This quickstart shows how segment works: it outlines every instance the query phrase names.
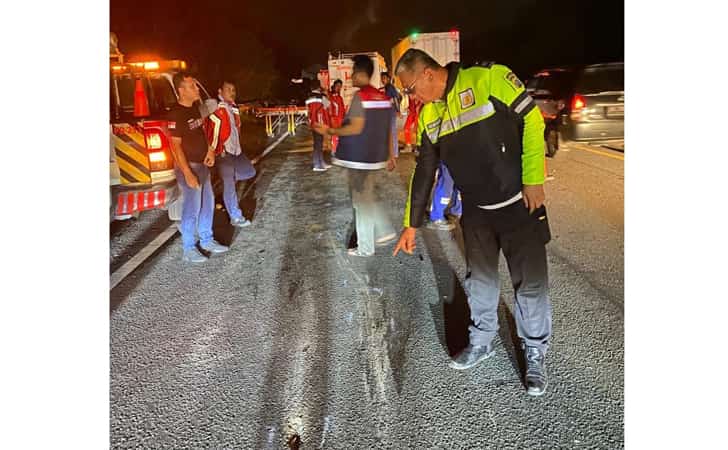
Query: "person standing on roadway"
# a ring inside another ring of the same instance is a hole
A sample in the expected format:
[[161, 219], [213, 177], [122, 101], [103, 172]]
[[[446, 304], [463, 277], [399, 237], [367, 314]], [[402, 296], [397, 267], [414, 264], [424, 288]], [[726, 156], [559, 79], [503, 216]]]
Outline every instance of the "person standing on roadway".
[[407, 117], [404, 126], [405, 152], [409, 152], [413, 150], [417, 128], [419, 111], [422, 105], [419, 101], [412, 96], [407, 96], [408, 102], [407, 111], [408, 109]]
[[311, 85], [310, 95], [306, 101], [309, 123], [311, 128], [313, 139], [313, 171], [318, 172], [322, 172], [328, 170], [331, 166], [324, 161], [323, 151], [324, 136], [321, 132], [317, 132], [317, 126], [322, 125], [326, 126], [330, 125], [330, 119], [328, 109], [330, 104], [328, 99], [321, 90], [320, 82], [317, 78], [310, 81]]
[[236, 182], [246, 180], [254, 177], [256, 172], [254, 167], [242, 151], [241, 144], [241, 123], [239, 109], [235, 102], [236, 96], [236, 89], [233, 81], [223, 81], [218, 91], [218, 102], [217, 107], [209, 117], [207, 124], [209, 141], [215, 152], [218, 173], [223, 183], [223, 200], [232, 225], [236, 227], [247, 227], [252, 223], [244, 217], [239, 205], [239, 201], [236, 188]]
[[[343, 85], [342, 79], [336, 79], [333, 84], [329, 96], [330, 103], [329, 112], [332, 127], [336, 128], [342, 125], [346, 110], [341, 92]], [[338, 145], [338, 136], [332, 136], [331, 138], [332, 152], [335, 153]]]
[[334, 128], [322, 123], [316, 124], [316, 131], [324, 135], [340, 136], [339, 146], [331, 163], [348, 169], [349, 182], [355, 216], [358, 247], [348, 250], [348, 255], [366, 257], [373, 256], [375, 252], [375, 245], [383, 245], [396, 239], [396, 233], [376, 195], [375, 185], [378, 181], [377, 171], [386, 167], [390, 171], [397, 167], [393, 150], [390, 145], [390, 125], [392, 104], [389, 98], [371, 85], [370, 81], [374, 71], [373, 63], [367, 55], [355, 55], [353, 59], [352, 79], [353, 85], [359, 89], [354, 95], [348, 111], [341, 127]]
[[416, 231], [422, 224], [435, 172], [440, 160], [445, 163], [461, 193], [463, 204], [462, 226], [465, 245], [467, 272], [464, 284], [471, 312], [470, 341], [468, 346], [453, 358], [450, 367], [461, 370], [470, 368], [495, 354], [492, 342], [498, 331], [499, 276], [498, 263], [501, 249], [507, 261], [516, 297], [514, 312], [518, 334], [522, 341], [527, 365], [525, 384], [529, 395], [543, 395], [547, 386], [545, 359], [552, 333], [552, 313], [548, 290], [547, 262], [545, 244], [551, 239], [544, 201], [544, 122], [536, 105], [514, 73], [506, 66], [489, 63], [468, 69], [455, 62], [442, 67], [429, 54], [417, 49], [409, 49], [398, 62], [395, 73], [406, 88], [404, 94], [413, 94], [425, 104], [420, 113], [419, 154], [411, 182], [404, 220], [404, 228], [393, 254], [400, 250], [413, 254]]
[[397, 129], [397, 120], [400, 110], [400, 103], [402, 98], [398, 90], [391, 82], [391, 78], [389, 72], [381, 72], [380, 78], [383, 85], [382, 92], [390, 98], [392, 103], [391, 124], [391, 145], [392, 145], [395, 157], [399, 157], [399, 151]]
[[209, 146], [203, 127], [204, 122], [196, 103], [200, 100], [199, 89], [195, 79], [186, 73], [176, 73], [173, 82], [178, 95], [178, 103], [170, 110], [168, 125], [172, 152], [175, 163], [175, 175], [183, 195], [182, 212], [180, 231], [182, 235], [183, 253], [183, 261], [199, 263], [207, 259], [196, 247], [195, 230], [199, 236], [201, 248], [212, 253], [222, 253], [228, 251], [228, 247], [220, 244], [214, 240], [212, 228], [214, 208], [214, 195], [211, 183], [209, 167], [213, 167], [215, 160], [214, 148]]

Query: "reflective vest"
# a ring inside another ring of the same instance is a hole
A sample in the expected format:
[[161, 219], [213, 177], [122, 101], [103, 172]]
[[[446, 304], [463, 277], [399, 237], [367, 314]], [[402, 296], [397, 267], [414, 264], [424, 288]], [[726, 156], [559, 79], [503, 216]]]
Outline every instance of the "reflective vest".
[[523, 185], [536, 185], [544, 183], [544, 122], [538, 108], [514, 73], [506, 66], [495, 64], [465, 68], [458, 63], [447, 64], [448, 74], [445, 98], [423, 105], [419, 115], [417, 141], [420, 153], [412, 178], [403, 225], [417, 227], [422, 224], [436, 170], [440, 160], [444, 162], [461, 194], [464, 206], [473, 205], [488, 209], [498, 209], [519, 200]]
[[[385, 168], [389, 155], [389, 134], [392, 106], [391, 99], [371, 86], [365, 86], [353, 95], [360, 98], [365, 113], [364, 117], [365, 123], [362, 133], [357, 135], [341, 136], [335, 156], [332, 160], [333, 164], [349, 168], [371, 170]], [[349, 117], [344, 119], [343, 126], [349, 125]]]

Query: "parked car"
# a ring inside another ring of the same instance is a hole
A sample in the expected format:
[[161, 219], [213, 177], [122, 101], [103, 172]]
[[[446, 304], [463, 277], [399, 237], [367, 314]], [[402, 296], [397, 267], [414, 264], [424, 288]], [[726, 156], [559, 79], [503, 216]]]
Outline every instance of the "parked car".
[[564, 140], [587, 141], [617, 139], [624, 139], [624, 63], [614, 63], [590, 65], [577, 70], [569, 99], [560, 113], [561, 117], [561, 132]]
[[559, 138], [560, 113], [565, 107], [571, 95], [575, 73], [574, 69], [566, 68], [551, 68], [542, 70], [529, 79], [526, 84], [526, 90], [535, 101], [540, 110], [545, 122], [545, 130], [544, 137], [546, 144], [546, 154], [552, 158], [558, 150]]

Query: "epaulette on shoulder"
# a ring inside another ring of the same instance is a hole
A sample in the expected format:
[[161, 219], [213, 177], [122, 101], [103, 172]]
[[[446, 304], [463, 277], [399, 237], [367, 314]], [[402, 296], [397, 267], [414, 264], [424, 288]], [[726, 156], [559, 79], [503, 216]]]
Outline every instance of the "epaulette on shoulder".
[[484, 61], [480, 62], [477, 62], [473, 64], [468, 66], [468, 68], [473, 67], [477, 67], [490, 68], [496, 63], [493, 61]]

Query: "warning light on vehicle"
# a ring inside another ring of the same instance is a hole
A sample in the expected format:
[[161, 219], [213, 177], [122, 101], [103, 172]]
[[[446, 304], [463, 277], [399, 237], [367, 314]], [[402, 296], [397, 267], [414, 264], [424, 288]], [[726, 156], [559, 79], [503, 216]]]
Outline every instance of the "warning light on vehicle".
[[154, 163], [158, 162], [162, 162], [166, 160], [166, 155], [164, 151], [158, 151], [160, 152], [155, 152], [149, 153], [149, 158], [150, 162]]
[[[161, 134], [157, 132], [151, 132], [146, 134], [146, 145], [149, 150], [155, 150], [162, 149], [164, 145]], [[150, 153], [150, 161], [155, 162], [151, 157], [156, 153]], [[164, 155], [162, 151], [162, 156], [164, 159]]]
[[412, 30], [412, 32], [410, 34], [410, 38], [414, 40], [416, 40], [419, 36], [419, 31], [417, 30]]

